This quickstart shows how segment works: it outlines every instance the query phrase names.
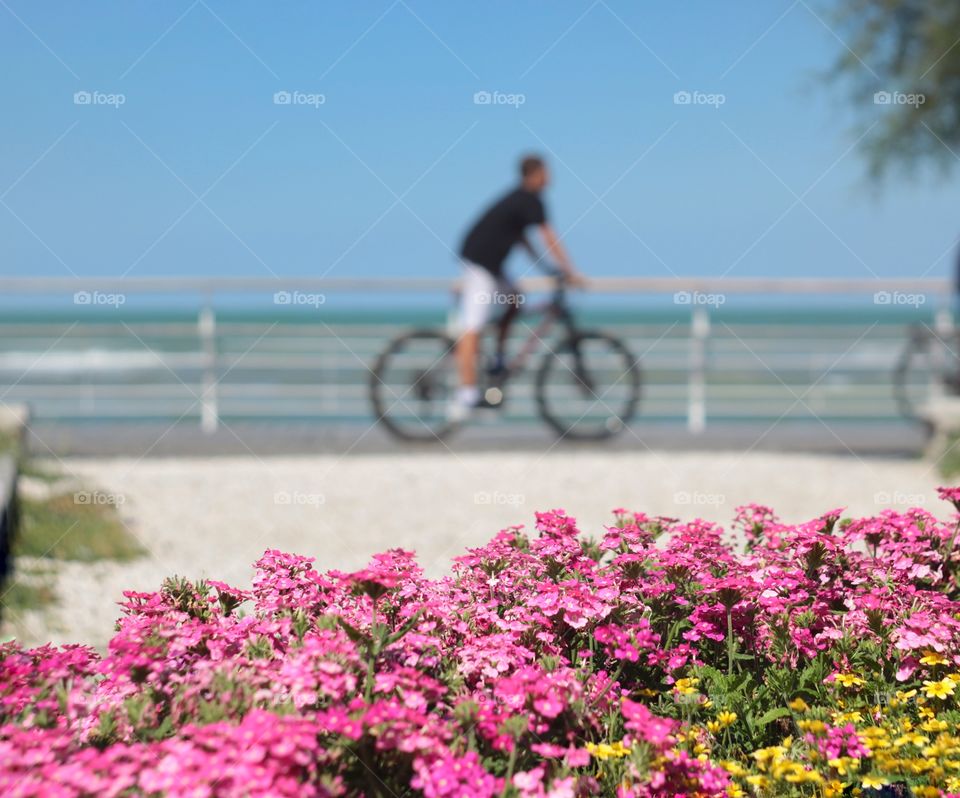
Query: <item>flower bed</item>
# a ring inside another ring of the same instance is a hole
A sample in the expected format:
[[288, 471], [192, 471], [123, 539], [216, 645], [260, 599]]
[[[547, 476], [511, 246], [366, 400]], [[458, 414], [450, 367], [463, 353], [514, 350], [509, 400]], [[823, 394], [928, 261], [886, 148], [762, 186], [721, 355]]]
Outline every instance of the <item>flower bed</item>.
[[[922, 508], [841, 522], [838, 510], [798, 526], [782, 525], [767, 507], [739, 508], [734, 527], [747, 548], [726, 544], [718, 526], [620, 512], [600, 540], [586, 540], [563, 512], [538, 514], [534, 538], [512, 528], [459, 559], [450, 578], [426, 580], [409, 552], [389, 551], [359, 573], [317, 572], [308, 558], [266, 551], [250, 589], [171, 579], [157, 593], [130, 593], [106, 657], [80, 646], [22, 650], [12, 643], [0, 647], [0, 795], [9, 796], [428, 796], [721, 796], [960, 795], [960, 593], [957, 589], [956, 519], [943, 523]], [[960, 505], [960, 490], [943, 490], [943, 498]]]

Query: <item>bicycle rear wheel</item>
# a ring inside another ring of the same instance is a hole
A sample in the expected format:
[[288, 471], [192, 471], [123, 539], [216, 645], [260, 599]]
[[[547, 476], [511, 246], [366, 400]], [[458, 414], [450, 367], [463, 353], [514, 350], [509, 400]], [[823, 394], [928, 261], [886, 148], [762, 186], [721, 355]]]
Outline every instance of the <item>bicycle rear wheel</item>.
[[563, 437], [578, 440], [599, 440], [618, 434], [633, 417], [639, 403], [642, 379], [639, 363], [621, 341], [603, 332], [578, 333], [558, 348], [545, 356], [537, 375], [536, 390], [539, 411], [544, 420]]
[[400, 439], [414, 441], [438, 441], [451, 432], [457, 425], [448, 419], [448, 412], [458, 383], [453, 340], [444, 334], [428, 330], [417, 330], [396, 338], [378, 358], [372, 370], [370, 385], [370, 393], [375, 417], [394, 435]]

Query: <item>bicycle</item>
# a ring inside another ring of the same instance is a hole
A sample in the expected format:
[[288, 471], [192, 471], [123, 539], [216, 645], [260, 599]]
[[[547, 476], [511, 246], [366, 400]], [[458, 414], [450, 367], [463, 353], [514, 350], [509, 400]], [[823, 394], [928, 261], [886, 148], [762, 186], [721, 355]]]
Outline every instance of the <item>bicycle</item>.
[[[639, 405], [642, 382], [640, 364], [621, 340], [601, 331], [579, 329], [567, 302], [567, 281], [558, 270], [548, 272], [555, 282], [550, 299], [529, 311], [522, 306], [512, 325], [515, 330], [525, 317], [543, 317], [529, 335], [499, 375], [480, 368], [485, 382], [479, 386], [487, 406], [501, 412], [506, 405], [506, 387], [520, 375], [537, 349], [546, 349], [533, 382], [538, 416], [561, 437], [576, 440], [601, 440], [619, 433], [633, 419]], [[454, 339], [445, 332], [431, 329], [414, 329], [392, 340], [371, 368], [370, 394], [375, 416], [395, 437], [409, 441], [441, 441], [462, 425], [450, 419], [449, 409], [458, 385]], [[546, 343], [555, 325], [564, 327], [560, 345], [553, 347]], [[493, 321], [487, 329], [497, 326]]]

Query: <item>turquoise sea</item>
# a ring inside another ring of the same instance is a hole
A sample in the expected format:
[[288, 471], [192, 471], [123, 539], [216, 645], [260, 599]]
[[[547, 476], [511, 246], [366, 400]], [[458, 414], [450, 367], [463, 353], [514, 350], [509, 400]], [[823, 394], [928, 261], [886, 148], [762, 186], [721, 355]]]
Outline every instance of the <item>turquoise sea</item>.
[[[246, 307], [231, 303], [217, 308], [213, 337], [203, 340], [195, 308], [154, 306], [58, 308], [5, 307], [0, 318], [0, 394], [4, 402], [28, 402], [39, 419], [77, 423], [90, 420], [170, 420], [199, 417], [204, 399], [215, 395], [217, 413], [225, 419], [289, 420], [346, 423], [369, 421], [370, 368], [387, 342], [401, 331], [416, 327], [443, 328], [448, 314], [441, 302], [431, 306], [372, 307], [338, 298], [335, 304], [304, 308]], [[892, 398], [890, 376], [910, 326], [934, 326], [934, 308], [789, 299], [708, 307], [710, 326], [704, 350], [707, 417], [729, 420], [788, 419], [898, 420], [901, 416]], [[691, 306], [660, 303], [630, 304], [612, 302], [581, 307], [576, 316], [581, 327], [603, 329], [623, 338], [642, 365], [644, 392], [642, 413], [646, 419], [683, 419], [688, 411], [694, 350], [691, 341]], [[505, 421], [526, 422], [535, 418], [530, 381], [520, 379]], [[535, 366], [551, 342], [546, 340], [531, 362]]]

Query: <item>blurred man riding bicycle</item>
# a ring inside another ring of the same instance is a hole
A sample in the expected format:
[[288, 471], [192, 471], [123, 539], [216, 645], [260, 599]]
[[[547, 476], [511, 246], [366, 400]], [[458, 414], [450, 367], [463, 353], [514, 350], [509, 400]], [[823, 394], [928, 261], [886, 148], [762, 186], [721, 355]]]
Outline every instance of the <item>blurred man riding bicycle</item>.
[[545, 162], [538, 156], [527, 156], [520, 161], [520, 184], [498, 200], [485, 211], [469, 230], [461, 248], [462, 270], [460, 332], [456, 347], [460, 385], [450, 412], [458, 421], [466, 418], [472, 409], [483, 404], [477, 381], [477, 366], [480, 335], [496, 308], [503, 311], [498, 324], [496, 353], [492, 368], [494, 373], [505, 369], [505, 350], [510, 326], [523, 300], [518, 288], [504, 273], [504, 263], [514, 246], [522, 247], [536, 263], [541, 261], [526, 235], [528, 227], [539, 227], [547, 259], [558, 266], [569, 285], [583, 284], [583, 279], [573, 265], [563, 245], [550, 224], [541, 195], [549, 183], [550, 175]]

